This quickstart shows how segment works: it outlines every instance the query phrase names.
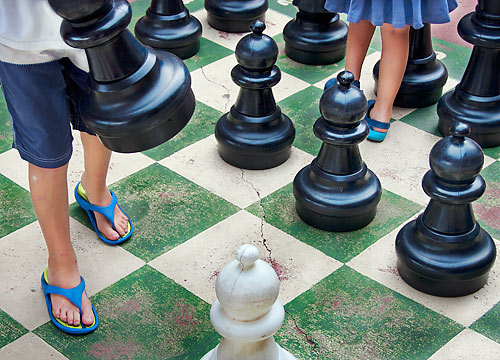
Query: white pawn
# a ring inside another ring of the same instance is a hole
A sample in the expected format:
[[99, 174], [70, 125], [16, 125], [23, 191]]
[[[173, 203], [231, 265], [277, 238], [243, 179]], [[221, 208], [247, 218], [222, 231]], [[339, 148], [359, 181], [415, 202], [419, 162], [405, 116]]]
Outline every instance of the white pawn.
[[217, 298], [212, 306], [210, 314], [211, 323], [217, 332], [223, 337], [219, 345], [204, 356], [201, 360], [297, 360], [294, 356], [276, 344], [273, 336], [283, 324], [285, 312], [282, 303], [278, 300], [279, 286], [279, 279], [271, 266], [259, 259], [259, 251], [255, 246], [246, 244], [240, 247], [236, 254], [236, 258], [222, 269], [216, 281], [216, 292]]

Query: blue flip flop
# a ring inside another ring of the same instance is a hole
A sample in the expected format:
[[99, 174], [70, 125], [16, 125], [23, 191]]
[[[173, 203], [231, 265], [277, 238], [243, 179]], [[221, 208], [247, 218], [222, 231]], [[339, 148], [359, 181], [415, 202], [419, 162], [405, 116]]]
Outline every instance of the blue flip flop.
[[375, 103], [375, 100], [368, 100], [368, 108], [367, 112], [365, 116], [365, 120], [367, 121], [369, 128], [369, 134], [367, 139], [376, 142], [382, 142], [386, 138], [387, 132], [380, 132], [373, 129], [375, 127], [388, 130], [390, 127], [390, 123], [386, 123], [375, 120], [369, 117], [370, 111], [373, 107]]
[[80, 207], [85, 210], [98, 237], [104, 242], [111, 245], [118, 245], [129, 239], [133, 232], [133, 226], [130, 220], [121, 207], [118, 205], [120, 209], [128, 219], [128, 226], [127, 233], [122, 237], [116, 240], [112, 240], [108, 239], [99, 231], [95, 217], [94, 212], [97, 212], [105, 216], [110, 222], [115, 230], [114, 223], [114, 213], [115, 205], [117, 205], [117, 199], [115, 194], [111, 191], [112, 199], [111, 203], [107, 206], [103, 207], [91, 204], [88, 200], [88, 198], [80, 182], [79, 182], [75, 188], [74, 194], [77, 202]]
[[62, 288], [48, 284], [48, 267], [43, 273], [41, 277], [41, 283], [45, 298], [49, 316], [54, 325], [60, 330], [66, 333], [77, 335], [82, 335], [87, 334], [93, 331], [98, 327], [99, 321], [97, 314], [93, 306], [92, 307], [94, 318], [93, 324], [89, 326], [84, 325], [80, 319], [80, 325], [76, 326], [70, 325], [55, 317], [53, 312], [51, 299], [50, 298], [50, 294], [57, 294], [65, 297], [80, 310], [80, 314], [82, 314], [81, 303], [82, 295], [85, 290], [85, 281], [81, 276], [81, 281], [79, 285], [73, 288], [69, 289]]

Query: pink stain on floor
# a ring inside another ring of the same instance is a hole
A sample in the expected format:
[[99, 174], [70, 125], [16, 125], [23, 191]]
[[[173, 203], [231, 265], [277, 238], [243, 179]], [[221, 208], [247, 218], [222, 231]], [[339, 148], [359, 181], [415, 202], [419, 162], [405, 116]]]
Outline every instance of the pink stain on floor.
[[135, 351], [136, 345], [132, 343], [122, 343], [114, 341], [110, 342], [106, 341], [100, 343], [94, 344], [88, 352], [88, 354], [98, 359], [113, 360], [133, 359]]
[[125, 303], [119, 306], [117, 310], [118, 313], [135, 313], [139, 311], [140, 310], [140, 306], [138, 302], [132, 298]]
[[476, 204], [475, 209], [476, 213], [481, 221], [488, 226], [496, 228], [500, 228], [500, 207], [490, 206], [486, 204]]
[[273, 258], [266, 258], [265, 261], [270, 264], [276, 273], [278, 277], [279, 281], [288, 280], [288, 269], [284, 266], [279, 263]]
[[390, 265], [386, 267], [388, 268], [378, 268], [377, 270], [384, 273], [387, 273], [398, 276], [398, 277], [400, 276], [398, 270], [396, 266], [392, 266]]
[[219, 271], [215, 270], [217, 271], [214, 271], [212, 275], [210, 276], [209, 280], [211, 281], [217, 278], [219, 274]]
[[179, 303], [181, 302], [176, 302], [174, 312], [178, 312], [177, 313], [174, 318], [175, 323], [185, 328], [189, 328], [197, 326], [199, 322], [195, 319], [194, 312], [195, 312], [193, 307], [187, 304]]

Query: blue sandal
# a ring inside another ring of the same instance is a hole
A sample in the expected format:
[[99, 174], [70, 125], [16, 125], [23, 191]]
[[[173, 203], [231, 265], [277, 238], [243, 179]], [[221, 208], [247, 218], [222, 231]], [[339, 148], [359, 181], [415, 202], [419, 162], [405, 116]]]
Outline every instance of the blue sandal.
[[368, 100], [368, 109], [365, 118], [367, 122], [369, 127], [369, 131], [368, 140], [376, 142], [382, 142], [386, 138], [387, 132], [380, 132], [373, 129], [375, 127], [382, 129], [388, 130], [390, 127], [390, 123], [386, 123], [375, 120], [369, 117], [370, 112], [373, 107], [375, 103], [375, 100]]
[[[129, 217], [128, 222], [128, 226], [127, 233], [122, 237], [116, 240], [112, 240], [108, 239], [99, 231], [95, 217], [94, 212], [95, 211], [105, 216], [110, 222], [115, 230], [114, 223], [114, 210], [117, 203], [116, 195], [111, 190], [112, 199], [111, 203], [105, 207], [94, 205], [90, 203], [81, 183], [78, 183], [74, 192], [75, 198], [78, 204], [87, 214], [98, 237], [104, 242], [111, 245], [118, 245], [129, 239], [133, 232], [133, 226]], [[119, 205], [118, 206], [124, 215], [128, 217]]]
[[41, 276], [41, 283], [45, 298], [48, 312], [50, 319], [58, 329], [66, 333], [77, 335], [87, 334], [95, 330], [99, 324], [99, 320], [96, 312], [93, 306], [92, 307], [94, 318], [93, 324], [89, 326], [84, 325], [80, 319], [80, 323], [78, 326], [70, 325], [55, 317], [52, 306], [50, 294], [57, 294], [63, 296], [79, 309], [81, 315], [82, 314], [81, 303], [82, 295], [85, 290], [85, 281], [81, 276], [81, 281], [79, 285], [70, 289], [61, 288], [56, 286], [52, 286], [48, 284], [48, 267]]

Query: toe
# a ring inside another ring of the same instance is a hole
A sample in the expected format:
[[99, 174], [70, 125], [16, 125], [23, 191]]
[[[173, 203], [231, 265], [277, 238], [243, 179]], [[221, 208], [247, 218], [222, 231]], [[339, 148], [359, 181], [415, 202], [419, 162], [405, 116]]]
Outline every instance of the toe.
[[68, 314], [67, 311], [63, 310], [62, 309], [59, 319], [64, 322], [67, 322], [68, 318]]
[[69, 310], [67, 319], [66, 323], [70, 325], [73, 325], [74, 313], [74, 311], [70, 311]]
[[87, 296], [86, 297], [85, 292], [82, 296], [82, 323], [87, 326], [89, 326], [93, 324], [94, 320], [94, 316], [91, 303]]

